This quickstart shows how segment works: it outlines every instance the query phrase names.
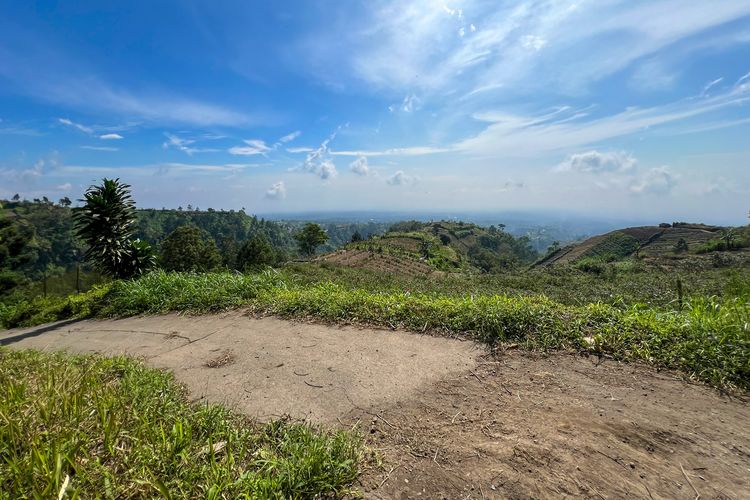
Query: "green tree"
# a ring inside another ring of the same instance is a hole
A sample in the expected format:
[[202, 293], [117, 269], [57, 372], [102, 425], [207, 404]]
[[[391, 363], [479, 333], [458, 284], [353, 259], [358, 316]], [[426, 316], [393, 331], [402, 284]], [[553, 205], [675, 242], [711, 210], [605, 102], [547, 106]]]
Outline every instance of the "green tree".
[[59, 205], [63, 207], [70, 207], [72, 203], [69, 197], [65, 196], [59, 200]]
[[362, 239], [364, 239], [362, 235], [359, 231], [360, 230], [355, 230], [355, 231], [352, 235], [350, 241], [353, 243], [359, 242], [364, 240]]
[[327, 242], [329, 237], [319, 224], [311, 223], [307, 223], [302, 230], [295, 235], [295, 239], [297, 240], [300, 252], [304, 255], [309, 257], [314, 255], [317, 247]]
[[161, 266], [168, 271], [182, 271], [203, 272], [213, 270], [221, 265], [221, 256], [214, 241], [204, 235], [198, 227], [190, 225], [185, 225], [179, 227], [169, 234], [162, 243], [160, 259]]
[[688, 252], [689, 249], [688, 244], [684, 238], [680, 238], [675, 244], [673, 248], [673, 252], [676, 253], [683, 253]]
[[736, 235], [734, 229], [727, 229], [721, 234], [721, 239], [724, 243], [726, 250], [731, 250], [735, 247]]
[[135, 221], [135, 205], [130, 194], [130, 186], [119, 181], [104, 178], [101, 186], [90, 186], [80, 201], [84, 203], [83, 206], [74, 209], [74, 218], [77, 236], [89, 246], [84, 257], [91, 262], [103, 273], [116, 278], [129, 278], [145, 272], [154, 264], [154, 258], [148, 245], [132, 239]]
[[278, 255], [275, 249], [265, 237], [261, 234], [256, 234], [242, 245], [237, 254], [237, 269], [245, 271], [250, 269], [268, 265], [274, 265], [278, 259]]

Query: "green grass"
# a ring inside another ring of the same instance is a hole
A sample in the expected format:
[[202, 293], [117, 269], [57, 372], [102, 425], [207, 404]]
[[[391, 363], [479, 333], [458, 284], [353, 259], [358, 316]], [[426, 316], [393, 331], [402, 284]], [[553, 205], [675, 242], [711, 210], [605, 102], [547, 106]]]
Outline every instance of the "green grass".
[[[76, 305], [54, 303], [26, 320], [61, 317], [74, 310], [101, 316], [125, 316], [173, 311], [205, 312], [249, 305], [257, 311], [289, 317], [310, 317], [331, 322], [349, 322], [422, 331], [428, 330], [465, 334], [487, 343], [514, 342], [527, 348], [544, 350], [573, 349], [584, 352], [609, 355], [619, 359], [644, 361], [658, 366], [679, 369], [693, 377], [720, 387], [750, 388], [750, 296], [742, 286], [743, 278], [727, 278], [727, 286], [740, 296], [686, 296], [680, 309], [676, 297], [665, 307], [656, 307], [611, 297], [611, 301], [592, 301], [583, 305], [566, 304], [541, 294], [506, 293], [501, 289], [494, 293], [467, 293], [464, 287], [447, 294], [411, 289], [407, 292], [388, 287], [386, 281], [379, 286], [358, 286], [350, 281], [342, 283], [299, 279], [288, 273], [267, 271], [256, 275], [218, 274], [183, 274], [156, 272], [133, 281], [116, 282], [106, 289], [76, 299]], [[18, 324], [19, 315], [5, 313], [6, 325]]]
[[140, 362], [122, 357], [75, 356], [3, 349], [0, 353], [0, 498], [56, 498], [65, 486], [67, 498], [261, 498], [305, 498], [346, 493], [356, 475], [364, 453], [360, 439], [344, 432], [327, 433], [307, 426], [278, 421], [262, 426], [244, 420], [221, 407], [210, 405], [193, 406], [186, 402], [184, 390], [165, 372], [144, 367]]

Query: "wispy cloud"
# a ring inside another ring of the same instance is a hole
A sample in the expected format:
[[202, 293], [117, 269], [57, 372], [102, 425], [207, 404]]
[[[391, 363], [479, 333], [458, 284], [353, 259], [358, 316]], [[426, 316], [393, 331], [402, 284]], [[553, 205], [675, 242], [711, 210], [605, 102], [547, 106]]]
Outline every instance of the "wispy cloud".
[[572, 123], [566, 119], [574, 110], [552, 116], [545, 114], [527, 116], [502, 113], [482, 113], [474, 115], [476, 119], [490, 124], [481, 132], [475, 136], [459, 142], [455, 147], [467, 152], [491, 156], [501, 155], [524, 156], [533, 156], [552, 151], [574, 148], [628, 135], [654, 127], [682, 121], [745, 102], [750, 101], [750, 89], [739, 86], [731, 90], [702, 100], [688, 99], [665, 105], [648, 108], [628, 108], [621, 112], [610, 115]]
[[[353, 77], [375, 88], [442, 93], [455, 90], [466, 93], [474, 89], [507, 88], [526, 89], [558, 84], [558, 91], [577, 91], [673, 44], [750, 15], [750, 4], [743, 0], [716, 1], [708, 10], [703, 3], [678, 0], [655, 0], [648, 2], [630, 2], [622, 0], [593, 4], [536, 0], [525, 2], [488, 2], [469, 0], [462, 2], [461, 9], [450, 8], [448, 13], [442, 4], [429, 0], [389, 0], [369, 3], [367, 30], [345, 30], [357, 20], [344, 17], [339, 28], [315, 32], [304, 47], [320, 78], [345, 84]], [[535, 71], [544, 66], [545, 72]]]
[[720, 77], [707, 83], [704, 87], [701, 93], [702, 97], [707, 95], [709, 90], [715, 86], [721, 83], [724, 79], [723, 77]]
[[297, 131], [292, 132], [280, 138], [278, 142], [282, 143], [287, 143], [292, 141], [297, 138], [301, 135], [301, 131], [297, 130]]
[[329, 153], [334, 156], [355, 156], [359, 157], [396, 156], [419, 156], [451, 152], [459, 150], [455, 147], [443, 147], [421, 146], [413, 146], [415, 147], [393, 148], [382, 150], [333, 150]]
[[99, 139], [106, 140], [118, 140], [123, 139], [123, 136], [119, 134], [115, 133], [110, 133], [106, 134], [99, 135]]
[[307, 153], [311, 152], [315, 150], [315, 148], [307, 147], [292, 147], [290, 148], [286, 148], [286, 151], [290, 153], [296, 154], [301, 153]]
[[100, 146], [96, 146], [84, 145], [80, 147], [83, 149], [96, 151], [111, 152], [115, 152], [119, 151], [119, 148], [114, 147]]
[[233, 155], [242, 155], [246, 156], [257, 155], [264, 155], [273, 149], [267, 145], [264, 141], [256, 139], [244, 140], [245, 146], [236, 146], [232, 147], [227, 151]]
[[182, 138], [176, 135], [168, 133], [164, 134], [167, 139], [162, 145], [162, 149], [175, 149], [185, 153], [191, 157], [194, 153], [212, 153], [222, 151], [216, 148], [201, 148], [193, 146], [197, 141], [194, 139]]
[[0, 75], [11, 84], [16, 92], [47, 102], [55, 103], [76, 110], [120, 115], [127, 118], [155, 122], [191, 124], [201, 126], [223, 125], [236, 126], [278, 122], [278, 115], [274, 113], [258, 112], [249, 113], [179, 95], [173, 90], [152, 87], [136, 92], [115, 84], [102, 77], [81, 59], [66, 53], [37, 33], [24, 32], [21, 27], [15, 26], [12, 33], [3, 33], [14, 42], [3, 47], [0, 65]]
[[76, 129], [87, 134], [92, 134], [94, 130], [90, 127], [82, 125], [83, 124], [76, 123], [67, 118], [58, 118], [58, 122], [62, 124]]

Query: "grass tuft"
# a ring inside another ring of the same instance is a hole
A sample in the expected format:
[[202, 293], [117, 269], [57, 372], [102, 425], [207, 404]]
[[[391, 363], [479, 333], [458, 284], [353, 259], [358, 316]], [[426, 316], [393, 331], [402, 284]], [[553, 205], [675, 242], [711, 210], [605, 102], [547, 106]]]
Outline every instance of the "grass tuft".
[[75, 356], [3, 349], [0, 353], [0, 498], [55, 498], [64, 487], [68, 498], [150, 498], [158, 496], [169, 498], [305, 498], [346, 493], [356, 476], [363, 452], [361, 440], [345, 432], [330, 433], [281, 420], [262, 426], [251, 424], [217, 405], [191, 406], [169, 373], [144, 367], [140, 362], [122, 357]]

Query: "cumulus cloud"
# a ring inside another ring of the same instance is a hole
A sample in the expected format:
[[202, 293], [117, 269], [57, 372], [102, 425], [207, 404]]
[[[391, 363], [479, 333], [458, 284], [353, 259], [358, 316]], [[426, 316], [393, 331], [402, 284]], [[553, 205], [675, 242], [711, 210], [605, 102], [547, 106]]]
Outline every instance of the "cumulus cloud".
[[285, 185], [283, 181], [279, 181], [275, 183], [266, 191], [265, 196], [266, 198], [274, 200], [282, 200], [286, 198], [287, 191]]
[[70, 182], [66, 182], [66, 183], [56, 186], [56, 189], [60, 191], [64, 191], [66, 192], [71, 190], [72, 189], [72, 185]]
[[667, 166], [653, 167], [641, 176], [633, 180], [628, 190], [634, 194], [666, 194], [670, 192], [677, 183], [679, 176], [675, 173]]
[[572, 171], [597, 174], [611, 172], [625, 172], [632, 171], [637, 164], [637, 160], [629, 154], [621, 151], [605, 152], [601, 152], [594, 150], [570, 155], [567, 159], [557, 166], [556, 170], [561, 172]]
[[111, 133], [107, 134], [99, 135], [99, 139], [106, 140], [115, 140], [124, 139], [122, 138], [124, 137], [119, 134], [115, 133]]
[[304, 171], [318, 176], [323, 180], [329, 180], [337, 177], [338, 172], [334, 163], [330, 158], [331, 153], [328, 146], [331, 141], [335, 138], [338, 131], [342, 127], [338, 127], [327, 139], [322, 142], [320, 146], [316, 149], [309, 151], [304, 162], [301, 166], [290, 169], [292, 171]]
[[271, 149], [264, 141], [255, 139], [250, 140], [246, 140], [242, 141], [247, 145], [245, 146], [236, 146], [229, 149], [229, 153], [235, 155], [255, 155], [264, 154], [270, 151]]
[[407, 175], [404, 171], [400, 170], [392, 175], [386, 179], [387, 184], [394, 186], [408, 185], [412, 185], [417, 182], [418, 178], [413, 176]]
[[367, 157], [363, 156], [360, 156], [349, 165], [349, 170], [354, 173], [360, 176], [367, 176], [370, 172]]

